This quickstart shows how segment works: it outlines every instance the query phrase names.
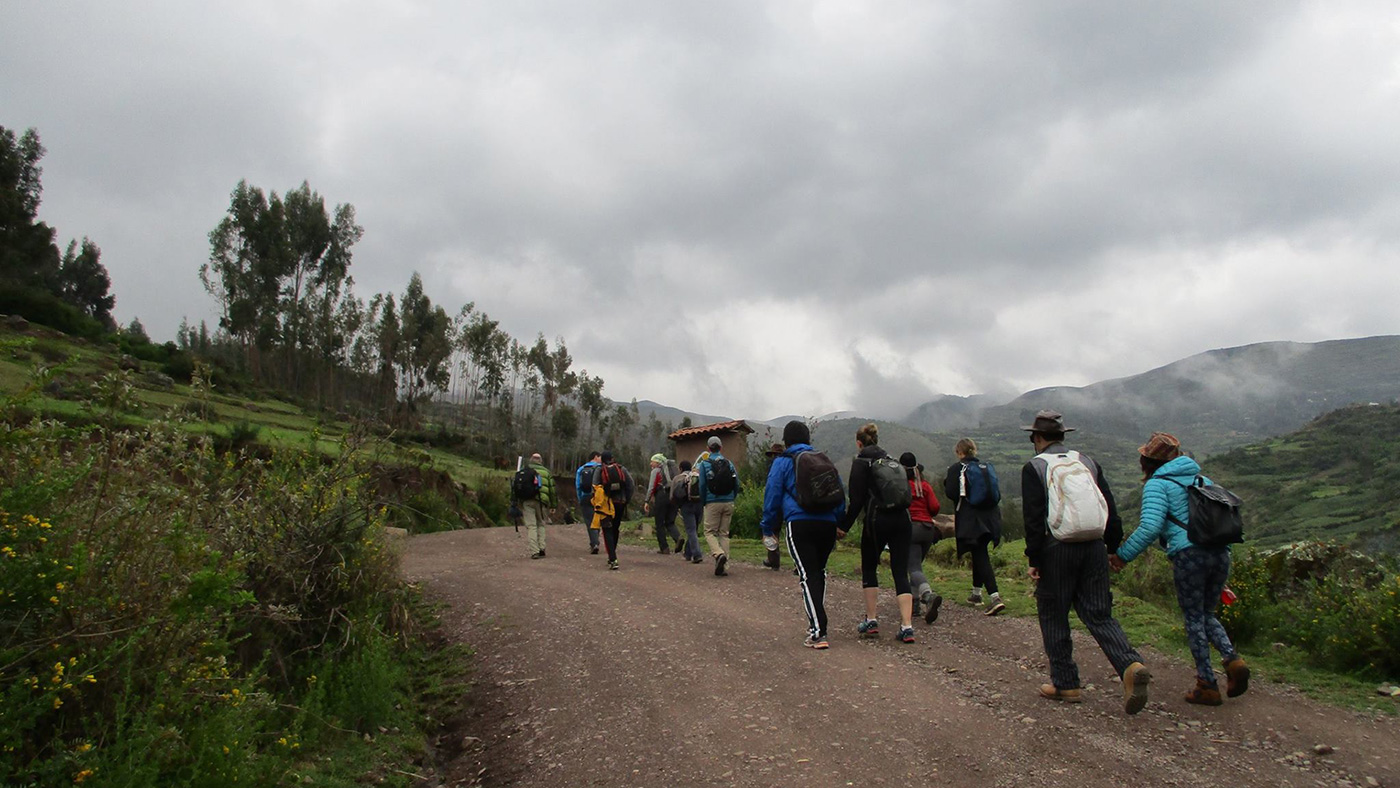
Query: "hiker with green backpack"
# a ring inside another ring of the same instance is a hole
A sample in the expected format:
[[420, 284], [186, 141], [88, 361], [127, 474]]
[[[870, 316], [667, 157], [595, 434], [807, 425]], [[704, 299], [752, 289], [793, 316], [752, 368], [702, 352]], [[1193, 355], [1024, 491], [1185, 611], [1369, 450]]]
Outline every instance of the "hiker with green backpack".
[[908, 556], [911, 548], [912, 530], [909, 509], [912, 497], [905, 468], [878, 445], [878, 426], [869, 422], [856, 432], [857, 456], [853, 459], [849, 482], [849, 507], [838, 525], [837, 537], [842, 539], [863, 513], [864, 525], [861, 537], [861, 561], [865, 616], [856, 629], [861, 637], [877, 637], [879, 633], [877, 606], [878, 594], [878, 568], [882, 552], [888, 547], [901, 625], [895, 639], [906, 644], [915, 642], [912, 620], [913, 597], [908, 574]]
[[[1181, 452], [1180, 441], [1170, 434], [1157, 431], [1138, 450], [1144, 480], [1139, 525], [1110, 558], [1113, 571], [1118, 571], [1159, 540], [1173, 565], [1173, 577], [1191, 652], [1196, 663], [1197, 677], [1195, 686], [1184, 696], [1188, 703], [1217, 706], [1223, 703], [1210, 658], [1210, 649], [1213, 644], [1222, 656], [1227, 680], [1226, 697], [1242, 696], [1248, 687], [1250, 672], [1216, 615], [1231, 568], [1230, 544], [1242, 541], [1237, 516], [1228, 510], [1238, 508], [1238, 500], [1204, 476], [1195, 460]], [[1192, 501], [1193, 491], [1202, 499], [1201, 490], [1208, 490], [1225, 503], [1213, 511], [1223, 511], [1224, 527], [1213, 533], [1209, 531], [1212, 509]]]

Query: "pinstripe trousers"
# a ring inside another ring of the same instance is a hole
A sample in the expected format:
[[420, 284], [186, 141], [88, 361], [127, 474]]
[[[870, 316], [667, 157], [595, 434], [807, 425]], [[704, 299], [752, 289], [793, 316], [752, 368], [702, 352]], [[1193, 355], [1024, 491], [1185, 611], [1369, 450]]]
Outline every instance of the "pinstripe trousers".
[[1059, 689], [1080, 688], [1078, 667], [1074, 660], [1068, 613], [1072, 607], [1120, 676], [1132, 662], [1141, 662], [1141, 657], [1131, 645], [1120, 625], [1112, 615], [1112, 596], [1105, 542], [1101, 540], [1063, 544], [1052, 539], [1040, 553], [1040, 578], [1036, 595], [1039, 619], [1045, 651], [1050, 662], [1052, 684]]

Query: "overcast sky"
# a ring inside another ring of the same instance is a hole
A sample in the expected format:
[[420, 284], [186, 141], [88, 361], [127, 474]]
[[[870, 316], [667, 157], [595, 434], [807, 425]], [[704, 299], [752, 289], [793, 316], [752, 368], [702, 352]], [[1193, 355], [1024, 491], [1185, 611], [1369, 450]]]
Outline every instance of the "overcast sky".
[[894, 417], [932, 396], [1088, 383], [1143, 371], [1203, 350], [1269, 340], [1309, 341], [1400, 332], [1400, 4], [1337, 2], [731, 2], [85, 2], [0, 0], [0, 126], [38, 129], [46, 148], [40, 216], [66, 238], [89, 236], [102, 248], [122, 323], [137, 315], [156, 339], [171, 339], [181, 319], [218, 319], [196, 275], [238, 180], [282, 193], [306, 180], [331, 203], [353, 203], [365, 232], [351, 266], [359, 294], [402, 292], [413, 270], [450, 313], [472, 300], [518, 339], [564, 336], [577, 366], [602, 376], [613, 399], [650, 399], [691, 411], [754, 418], [845, 409]]

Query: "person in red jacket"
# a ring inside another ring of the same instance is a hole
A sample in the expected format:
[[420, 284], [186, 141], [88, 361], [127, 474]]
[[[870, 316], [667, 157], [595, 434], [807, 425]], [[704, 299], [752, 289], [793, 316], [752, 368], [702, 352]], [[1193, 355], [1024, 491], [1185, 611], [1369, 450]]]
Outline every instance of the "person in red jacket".
[[923, 615], [927, 624], [935, 621], [943, 600], [933, 589], [923, 570], [923, 562], [932, 546], [941, 537], [932, 520], [940, 512], [940, 504], [931, 486], [923, 477], [923, 469], [912, 452], [903, 452], [899, 461], [905, 468], [908, 475], [912, 498], [909, 512], [912, 523], [911, 547], [908, 554], [908, 572], [910, 585], [914, 591], [913, 616]]

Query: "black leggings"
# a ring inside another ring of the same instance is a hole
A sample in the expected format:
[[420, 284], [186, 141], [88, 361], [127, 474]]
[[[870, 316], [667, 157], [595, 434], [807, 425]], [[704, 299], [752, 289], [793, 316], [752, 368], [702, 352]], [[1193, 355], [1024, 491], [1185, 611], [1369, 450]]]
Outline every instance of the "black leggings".
[[912, 526], [907, 511], [899, 511], [893, 514], [877, 514], [867, 517], [862, 535], [861, 546], [862, 583], [865, 588], [878, 587], [877, 571], [882, 550], [888, 545], [890, 555], [890, 562], [896, 594], [911, 594], [908, 572], [908, 556], [911, 548]]
[[998, 593], [998, 587], [988, 553], [988, 539], [982, 539], [970, 549], [972, 565], [972, 586], [977, 587], [985, 587], [989, 594]]
[[615, 561], [617, 557], [617, 548], [619, 539], [620, 527], [620, 522], [614, 518], [606, 518], [602, 520], [601, 527], [603, 537], [605, 544], [608, 557], [610, 561]]

